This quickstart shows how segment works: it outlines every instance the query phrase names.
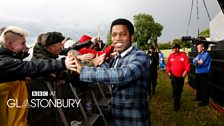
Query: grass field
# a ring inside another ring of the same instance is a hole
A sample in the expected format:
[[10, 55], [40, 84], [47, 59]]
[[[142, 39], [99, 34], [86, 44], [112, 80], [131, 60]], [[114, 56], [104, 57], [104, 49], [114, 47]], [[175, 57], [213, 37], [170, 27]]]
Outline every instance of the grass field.
[[198, 107], [197, 102], [194, 102], [190, 100], [194, 98], [195, 98], [195, 94], [193, 90], [188, 86], [187, 82], [187, 78], [185, 78], [185, 83], [183, 92], [181, 100], [181, 108], [178, 112], [174, 112], [173, 109], [172, 88], [170, 83], [170, 79], [169, 79], [164, 71], [159, 70], [158, 73], [158, 84], [156, 88], [156, 94], [151, 97], [150, 102], [151, 116], [152, 122], [152, 126], [224, 126], [224, 114], [216, 110], [210, 105], [203, 107]]

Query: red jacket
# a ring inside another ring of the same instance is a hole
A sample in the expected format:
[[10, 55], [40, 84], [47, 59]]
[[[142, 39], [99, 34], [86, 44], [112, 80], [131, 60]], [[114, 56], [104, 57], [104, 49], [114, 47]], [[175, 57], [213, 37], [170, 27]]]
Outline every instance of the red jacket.
[[109, 46], [103, 51], [97, 51], [88, 47], [85, 47], [79, 50], [80, 54], [82, 55], [83, 54], [92, 53], [96, 55], [99, 54], [97, 55], [101, 55], [105, 53], [106, 53], [106, 56], [109, 56], [113, 51], [114, 47], [113, 46]]
[[187, 71], [185, 72], [189, 72], [190, 70], [190, 63], [187, 56], [185, 52], [179, 52], [176, 54], [173, 53], [169, 55], [166, 66], [166, 71], [169, 75], [170, 72], [176, 76], [181, 77], [185, 70]]
[[[79, 50], [80, 54], [82, 55], [83, 54], [92, 53], [96, 55], [101, 55], [105, 53], [106, 53], [106, 57], [110, 55], [113, 51], [114, 47], [113, 46], [109, 46], [103, 51], [97, 51], [93, 49], [90, 48], [90, 46], [86, 47], [84, 47]], [[91, 37], [87, 35], [83, 35], [80, 39], [80, 41], [79, 39], [80, 43], [84, 43], [83, 42], [93, 39]]]

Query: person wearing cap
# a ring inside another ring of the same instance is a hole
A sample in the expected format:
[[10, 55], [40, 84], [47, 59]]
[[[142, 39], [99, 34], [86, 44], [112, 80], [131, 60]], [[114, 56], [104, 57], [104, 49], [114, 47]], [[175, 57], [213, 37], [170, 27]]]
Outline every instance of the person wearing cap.
[[57, 32], [47, 32], [49, 33], [41, 34], [40, 34], [37, 40], [38, 40], [36, 44], [34, 45], [33, 54], [32, 60], [37, 60], [50, 59], [54, 59], [58, 58], [58, 56], [64, 47], [63, 41], [65, 38], [61, 33]]
[[[109, 85], [113, 85], [112, 88], [112, 100], [111, 102], [112, 118], [116, 126], [146, 126], [150, 125], [149, 112], [147, 98], [147, 86], [149, 78], [149, 56], [145, 52], [141, 50], [136, 46], [132, 46], [132, 43], [134, 35], [134, 27], [132, 23], [126, 19], [120, 18], [113, 21], [110, 28], [111, 40], [113, 44], [114, 48], [119, 54], [112, 60], [109, 63], [105, 62], [105, 54], [99, 56], [99, 62], [100, 66], [96, 67], [84, 66], [74, 57], [76, 59], [77, 71], [80, 75], [79, 80], [85, 82], [97, 82]], [[104, 62], [101, 65], [100, 62]]]
[[211, 59], [210, 55], [206, 50], [206, 48], [205, 43], [201, 42], [198, 42], [197, 44], [197, 48], [198, 54], [193, 60], [193, 64], [195, 65], [196, 83], [196, 99], [194, 100], [201, 101], [198, 104], [199, 107], [205, 106], [209, 104], [209, 92], [208, 75], [210, 70], [211, 64]]
[[[41, 91], [50, 92], [48, 88], [48, 87], [47, 83], [51, 85], [57, 93], [58, 95], [58, 92], [61, 92], [59, 97], [63, 97], [63, 99], [65, 99], [69, 97], [72, 98], [71, 93], [66, 93], [68, 95], [63, 95], [66, 94], [61, 90], [65, 89], [69, 89], [69, 85], [65, 84], [66, 82], [69, 78], [69, 74], [65, 71], [61, 72], [62, 71], [58, 72], [53, 72], [45, 76], [37, 77], [33, 77], [28, 85], [29, 95], [29, 100], [36, 99], [44, 99], [51, 100], [52, 96], [49, 95], [40, 97], [36, 96], [32, 96], [32, 92], [35, 91]], [[37, 37], [37, 42], [34, 47], [32, 60], [39, 61], [51, 59], [55, 59], [59, 58], [59, 54], [60, 54], [64, 47], [64, 43], [65, 37], [59, 32], [49, 32], [41, 34]], [[57, 110], [53, 107], [49, 107], [45, 108], [41, 107], [36, 107], [34, 108], [30, 108], [29, 111], [29, 122], [35, 125], [39, 125], [40, 122], [36, 122], [34, 121], [37, 117], [41, 120], [55, 120], [50, 122], [51, 125], [56, 125], [57, 114]], [[49, 122], [45, 122], [46, 126]], [[47, 115], [48, 116], [43, 116], [43, 115]], [[41, 123], [44, 124], [44, 122]]]
[[183, 89], [184, 83], [184, 79], [187, 74], [190, 70], [190, 63], [187, 56], [185, 52], [180, 52], [180, 46], [179, 44], [175, 44], [172, 48], [172, 52], [169, 56], [167, 60], [166, 69], [166, 71], [169, 76], [170, 77], [173, 91], [174, 109], [174, 111], [178, 111], [180, 108], [180, 104], [181, 96]]
[[52, 60], [36, 61], [23, 61], [24, 56], [27, 56], [28, 49], [26, 45], [25, 37], [29, 34], [26, 30], [19, 27], [13, 26], [7, 26], [3, 32], [0, 37], [0, 42], [2, 46], [0, 49], [0, 109], [0, 125], [5, 126], [24, 126], [28, 125], [27, 120], [28, 109], [26, 105], [28, 97], [27, 87], [26, 86], [25, 77], [30, 76], [36, 76], [45, 75], [53, 72], [65, 70], [67, 69], [74, 70], [75, 67], [73, 59], [68, 57], [64, 60], [66, 61], [51, 59]]

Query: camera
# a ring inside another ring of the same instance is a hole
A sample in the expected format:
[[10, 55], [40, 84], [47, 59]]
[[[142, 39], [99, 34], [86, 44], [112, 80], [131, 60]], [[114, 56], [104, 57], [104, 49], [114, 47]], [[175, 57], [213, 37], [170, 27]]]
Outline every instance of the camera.
[[181, 37], [181, 39], [182, 42], [188, 41], [192, 41], [193, 44], [195, 44], [199, 42], [208, 42], [205, 37], [200, 37], [196, 38], [189, 36], [185, 36]]

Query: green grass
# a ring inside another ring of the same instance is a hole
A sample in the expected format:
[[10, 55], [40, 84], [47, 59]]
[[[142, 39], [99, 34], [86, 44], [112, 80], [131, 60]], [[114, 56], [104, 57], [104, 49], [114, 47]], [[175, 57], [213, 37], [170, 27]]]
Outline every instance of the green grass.
[[224, 126], [224, 114], [216, 110], [210, 105], [203, 107], [198, 107], [196, 102], [191, 101], [191, 99], [195, 98], [195, 94], [193, 90], [188, 86], [187, 82], [187, 78], [185, 78], [185, 82], [184, 89], [182, 94], [181, 103], [181, 109], [177, 112], [173, 112], [173, 108], [172, 87], [171, 86], [170, 80], [165, 72], [159, 70], [158, 73], [159, 77], [158, 78], [158, 84], [156, 88], [156, 94], [151, 97], [150, 102], [150, 108], [151, 112], [152, 126]]

